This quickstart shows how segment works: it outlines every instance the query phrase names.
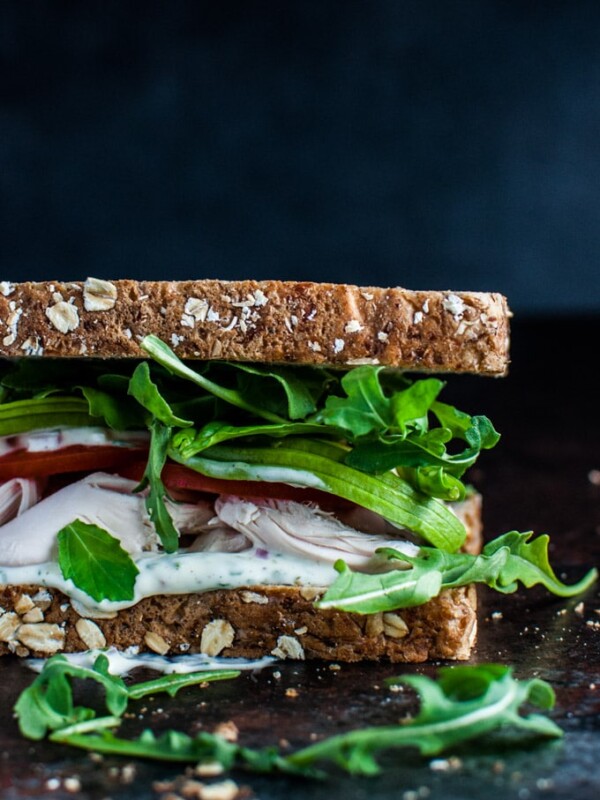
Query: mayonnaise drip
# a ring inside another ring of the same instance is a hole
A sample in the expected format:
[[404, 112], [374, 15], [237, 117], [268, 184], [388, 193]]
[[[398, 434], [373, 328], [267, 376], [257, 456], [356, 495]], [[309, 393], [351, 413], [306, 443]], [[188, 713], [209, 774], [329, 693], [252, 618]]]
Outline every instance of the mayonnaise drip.
[[[136, 669], [142, 668], [160, 672], [164, 674], [183, 674], [216, 670], [258, 670], [273, 665], [278, 659], [268, 656], [260, 659], [226, 658], [210, 657], [203, 654], [186, 654], [165, 657], [155, 654], [139, 654], [127, 651], [123, 652], [113, 647], [102, 650], [95, 649], [80, 653], [62, 654], [69, 662], [82, 667], [91, 668], [99, 654], [103, 654], [108, 658], [110, 675], [124, 676]], [[47, 660], [28, 658], [25, 662], [34, 672], [41, 672]]]

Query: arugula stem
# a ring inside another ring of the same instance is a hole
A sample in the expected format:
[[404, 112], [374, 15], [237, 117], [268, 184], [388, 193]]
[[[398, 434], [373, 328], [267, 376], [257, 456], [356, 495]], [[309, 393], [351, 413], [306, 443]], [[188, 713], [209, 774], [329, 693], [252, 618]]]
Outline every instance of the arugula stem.
[[58, 729], [51, 733], [49, 737], [52, 741], [62, 742], [72, 736], [75, 735], [85, 734], [89, 732], [95, 732], [99, 729], [104, 729], [118, 727], [122, 722], [122, 718], [115, 716], [104, 717], [91, 719]]
[[157, 679], [138, 683], [128, 689], [128, 698], [135, 700], [162, 691], [169, 693], [173, 693], [186, 686], [193, 685], [200, 683], [232, 679], [240, 676], [240, 671], [234, 670], [214, 670], [216, 671], [197, 672], [182, 674], [175, 674], [167, 675]]

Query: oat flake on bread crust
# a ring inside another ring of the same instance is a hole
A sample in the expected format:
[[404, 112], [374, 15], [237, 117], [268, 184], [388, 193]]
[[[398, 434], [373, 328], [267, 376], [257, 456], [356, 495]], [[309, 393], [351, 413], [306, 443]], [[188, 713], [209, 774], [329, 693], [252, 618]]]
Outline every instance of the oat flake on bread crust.
[[496, 293], [409, 290], [307, 282], [198, 280], [194, 281], [108, 281], [89, 278], [84, 282], [0, 283], [0, 356], [101, 357], [139, 358], [144, 355], [138, 344], [150, 332], [169, 344], [181, 358], [328, 365], [339, 367], [370, 363], [428, 372], [467, 372], [501, 376], [508, 369], [509, 311], [505, 298]]

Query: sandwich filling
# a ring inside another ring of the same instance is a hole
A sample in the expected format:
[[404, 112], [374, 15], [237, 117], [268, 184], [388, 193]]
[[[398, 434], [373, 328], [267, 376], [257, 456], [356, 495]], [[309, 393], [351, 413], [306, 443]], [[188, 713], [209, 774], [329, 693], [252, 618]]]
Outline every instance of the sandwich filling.
[[337, 576], [334, 565], [341, 560], [358, 573], [379, 574], [391, 568], [379, 552], [389, 547], [411, 559], [425, 543], [449, 552], [458, 551], [467, 536], [460, 506], [467, 490], [460, 479], [482, 449], [492, 447], [499, 438], [487, 417], [472, 417], [437, 400], [444, 383], [431, 377], [413, 381], [396, 371], [363, 364], [343, 373], [321, 368], [234, 363], [184, 363], [160, 340], [149, 336], [142, 344], [150, 359], [142, 362], [33, 359], [5, 362], [1, 378], [0, 431], [0, 584], [36, 584], [57, 588], [91, 610], [115, 610], [133, 605], [144, 596], [258, 585], [331, 585]]

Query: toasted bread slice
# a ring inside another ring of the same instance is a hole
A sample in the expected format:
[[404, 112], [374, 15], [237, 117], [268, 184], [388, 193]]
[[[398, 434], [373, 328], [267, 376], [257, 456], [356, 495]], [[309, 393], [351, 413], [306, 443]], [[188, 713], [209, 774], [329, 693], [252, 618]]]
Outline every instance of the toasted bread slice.
[[390, 366], [413, 371], [464, 372], [501, 376], [508, 368], [509, 312], [505, 298], [497, 293], [423, 291], [305, 282], [204, 280], [173, 282], [89, 279], [82, 282], [0, 283], [0, 318], [5, 324], [5, 335], [0, 338], [0, 357], [40, 356], [63, 357], [139, 358], [145, 356], [138, 343], [150, 333], [170, 344], [182, 359], [210, 359], [314, 365], [346, 368], [364, 363]]

